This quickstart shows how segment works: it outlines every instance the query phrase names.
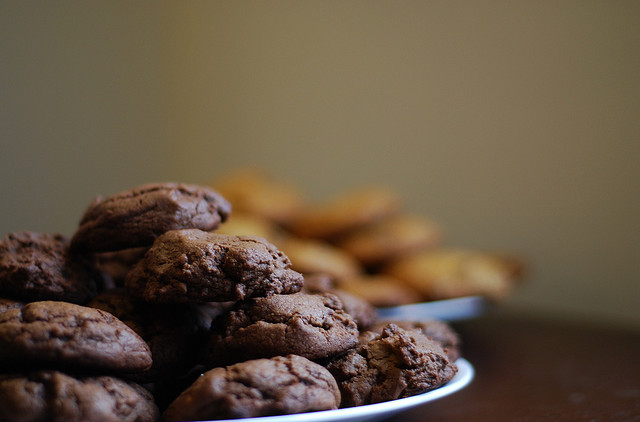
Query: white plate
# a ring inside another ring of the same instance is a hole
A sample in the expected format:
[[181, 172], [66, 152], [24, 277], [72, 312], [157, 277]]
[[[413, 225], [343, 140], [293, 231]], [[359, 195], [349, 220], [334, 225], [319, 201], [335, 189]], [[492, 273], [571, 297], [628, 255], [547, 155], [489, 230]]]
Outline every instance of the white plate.
[[376, 404], [342, 409], [295, 414], [289, 415], [215, 421], [210, 422], [283, 422], [355, 422], [366, 421], [370, 422], [389, 417], [398, 413], [443, 397], [451, 394], [467, 386], [472, 380], [474, 376], [474, 367], [466, 360], [461, 358], [456, 361], [458, 372], [448, 383], [434, 390], [419, 395]]
[[378, 319], [387, 320], [396, 320], [417, 321], [427, 319], [437, 319], [445, 321], [450, 321], [471, 318], [478, 316], [485, 312], [488, 305], [487, 300], [483, 297], [475, 296], [464, 297], [430, 302], [426, 302], [385, 308], [378, 308], [377, 313]]

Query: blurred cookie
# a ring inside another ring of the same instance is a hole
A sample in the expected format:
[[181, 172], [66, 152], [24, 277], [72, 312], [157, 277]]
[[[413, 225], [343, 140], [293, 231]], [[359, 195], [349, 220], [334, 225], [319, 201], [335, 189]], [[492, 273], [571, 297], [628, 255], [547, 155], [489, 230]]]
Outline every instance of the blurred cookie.
[[234, 212], [227, 221], [215, 230], [216, 233], [234, 236], [253, 236], [265, 238], [272, 243], [277, 243], [281, 236], [280, 229], [272, 222], [258, 216], [237, 212], [234, 208]]
[[391, 217], [374, 224], [366, 226], [342, 238], [337, 242], [337, 246], [347, 251], [367, 267], [377, 266], [386, 261], [420, 249], [435, 247], [441, 239], [441, 231], [438, 225], [426, 217], [403, 214]]
[[149, 184], [125, 191], [104, 199], [99, 196], [86, 210], [71, 241], [72, 250], [83, 252], [101, 252], [150, 246], [158, 236], [168, 231], [186, 228], [195, 228], [208, 231], [216, 228], [227, 219], [231, 211], [231, 204], [216, 191], [206, 187], [186, 184], [166, 183], [162, 184]]
[[73, 255], [69, 249], [69, 241], [65, 236], [58, 234], [45, 234], [30, 232], [18, 232], [7, 235], [0, 243], [0, 295], [24, 301], [59, 300], [83, 304], [95, 295], [97, 290], [96, 275], [91, 269], [88, 262], [81, 257]]
[[21, 375], [0, 375], [0, 421], [28, 421], [35, 422], [58, 421], [74, 422], [87, 421], [108, 421], [153, 422], [158, 419], [159, 412], [150, 393], [141, 387], [110, 376], [85, 377], [77, 378], [55, 371], [39, 371]]
[[325, 368], [301, 356], [291, 355], [264, 359], [250, 360], [226, 367], [215, 368], [203, 374], [173, 402], [163, 414], [163, 420], [170, 421], [246, 418], [336, 409], [340, 402], [340, 394], [334, 378]]
[[247, 299], [251, 297], [293, 293], [301, 289], [304, 277], [291, 269], [289, 259], [273, 245], [263, 238], [247, 236], [230, 236], [193, 229], [171, 231], [159, 236], [144, 257], [126, 277], [125, 287], [134, 296], [148, 302], [159, 303], [209, 302], [214, 301], [222, 302]]
[[340, 389], [342, 398], [341, 407], [350, 407], [387, 401], [419, 394], [441, 386], [451, 379], [457, 372], [456, 364], [450, 362], [441, 347], [435, 342], [429, 339], [416, 330], [408, 331], [390, 324], [382, 330], [380, 335], [356, 347], [326, 366], [335, 378]]
[[306, 275], [320, 273], [329, 275], [334, 278], [338, 279], [355, 276], [363, 272], [363, 268], [357, 260], [346, 252], [324, 241], [314, 239], [296, 238], [290, 237], [281, 242], [279, 246], [291, 261], [292, 268], [297, 271]]
[[362, 298], [371, 304], [376, 307], [385, 307], [402, 305], [419, 302], [423, 299], [419, 291], [410, 287], [393, 277], [382, 274], [364, 274], [359, 276], [340, 279], [337, 285], [338, 288], [354, 295]]
[[499, 299], [505, 296], [511, 289], [514, 279], [513, 265], [498, 255], [471, 250], [453, 249], [438, 249], [413, 254], [396, 260], [384, 268], [383, 272], [397, 278], [413, 288], [421, 292], [426, 300], [436, 300], [468, 296], [480, 295], [495, 299]]
[[[405, 330], [411, 330], [415, 329], [419, 330], [427, 337], [437, 342], [444, 349], [450, 362], [454, 362], [461, 356], [460, 345], [460, 338], [456, 332], [445, 321], [433, 320], [411, 321], [378, 321], [370, 327], [368, 335], [372, 336], [379, 335], [388, 324], [392, 323]], [[361, 336], [361, 342], [363, 337]]]
[[7, 367], [34, 365], [109, 370], [123, 372], [138, 372], [150, 369], [152, 362], [151, 353], [146, 343], [129, 327], [109, 313], [96, 309], [64, 302], [50, 301], [26, 303], [22, 308], [9, 309], [0, 314], [0, 366]]
[[331, 294], [310, 294], [299, 293], [288, 295], [277, 295], [240, 302], [228, 312], [214, 321], [212, 327], [212, 336], [208, 352], [211, 363], [215, 366], [251, 359], [295, 354], [312, 359], [324, 358], [343, 352], [357, 344], [359, 332], [354, 318], [345, 312], [339, 299]]
[[363, 187], [346, 192], [332, 199], [313, 207], [309, 207], [299, 214], [288, 228], [298, 236], [325, 239], [334, 239], [351, 231], [373, 223], [395, 214], [399, 211], [401, 201], [398, 195], [391, 190], [383, 187], [374, 186], [370, 187]]
[[293, 185], [277, 180], [259, 169], [251, 168], [244, 168], [228, 173], [211, 185], [232, 203], [234, 211], [257, 216], [279, 224], [284, 224], [290, 221], [302, 208], [305, 202], [303, 196]]

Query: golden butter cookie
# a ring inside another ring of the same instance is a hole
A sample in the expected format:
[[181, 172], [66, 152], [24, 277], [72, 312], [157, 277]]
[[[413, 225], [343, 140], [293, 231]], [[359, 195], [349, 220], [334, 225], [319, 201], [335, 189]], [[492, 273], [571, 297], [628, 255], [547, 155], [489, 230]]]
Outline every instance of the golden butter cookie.
[[505, 296], [511, 289], [514, 279], [514, 268], [513, 263], [498, 255], [466, 249], [439, 249], [424, 251], [401, 258], [391, 263], [383, 269], [384, 273], [393, 276], [422, 293], [427, 300], [436, 300], [478, 295], [484, 296], [494, 299], [499, 299]]
[[300, 214], [288, 228], [298, 236], [326, 239], [334, 239], [353, 230], [381, 220], [398, 212], [401, 204], [400, 197], [393, 191], [383, 186], [367, 186], [351, 190], [315, 206], [309, 207]]
[[237, 236], [255, 236], [264, 238], [273, 243], [277, 243], [282, 236], [281, 229], [274, 223], [262, 217], [246, 213], [238, 212], [234, 211], [227, 221], [215, 230], [216, 233]]
[[290, 184], [277, 180], [258, 168], [242, 168], [229, 173], [212, 183], [212, 186], [231, 202], [234, 211], [258, 216], [281, 225], [287, 223], [303, 208], [305, 201], [303, 195]]
[[341, 249], [321, 240], [314, 239], [289, 237], [281, 242], [279, 246], [291, 261], [291, 265], [294, 270], [304, 274], [313, 274], [320, 273], [328, 275], [333, 278], [338, 279], [355, 276], [362, 273], [363, 269], [361, 265], [353, 256]]
[[426, 217], [402, 214], [394, 216], [371, 225], [366, 226], [340, 239], [335, 245], [345, 250], [355, 257], [367, 267], [372, 267], [399, 256], [421, 249], [435, 247], [440, 241], [442, 236], [440, 227], [434, 222]]

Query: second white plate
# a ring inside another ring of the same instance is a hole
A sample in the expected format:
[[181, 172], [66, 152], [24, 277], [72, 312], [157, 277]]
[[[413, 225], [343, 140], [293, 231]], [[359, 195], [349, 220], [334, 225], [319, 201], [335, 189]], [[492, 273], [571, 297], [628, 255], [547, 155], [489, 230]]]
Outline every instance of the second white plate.
[[488, 306], [487, 300], [483, 297], [477, 296], [470, 296], [444, 300], [419, 303], [377, 309], [377, 313], [378, 319], [385, 320], [394, 320], [417, 321], [428, 319], [437, 319], [445, 321], [451, 321], [472, 318], [480, 315], [485, 312]]

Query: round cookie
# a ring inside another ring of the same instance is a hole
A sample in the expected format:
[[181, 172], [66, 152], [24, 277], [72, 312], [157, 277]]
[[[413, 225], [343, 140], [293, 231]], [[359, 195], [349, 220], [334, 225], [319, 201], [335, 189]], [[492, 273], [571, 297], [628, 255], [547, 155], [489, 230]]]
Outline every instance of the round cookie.
[[348, 253], [322, 240], [290, 237], [280, 243], [279, 246], [291, 261], [292, 268], [297, 271], [306, 275], [318, 273], [327, 274], [336, 279], [356, 276], [363, 273], [363, 269], [359, 262], [352, 256]]
[[312, 359], [325, 358], [345, 351], [357, 344], [359, 332], [355, 320], [343, 310], [342, 304], [336, 296], [326, 293], [322, 295], [299, 293], [288, 295], [276, 295], [237, 303], [230, 311], [215, 320], [212, 325], [212, 335], [208, 353], [212, 367], [255, 358], [266, 358], [281, 355], [295, 354]]
[[502, 298], [510, 291], [514, 283], [514, 268], [513, 264], [501, 256], [478, 251], [461, 249], [433, 249], [419, 252], [394, 260], [381, 271], [400, 280], [409, 286], [421, 292], [425, 300], [437, 300], [468, 296], [481, 295], [497, 300]]
[[388, 188], [376, 186], [363, 187], [346, 192], [315, 207], [310, 207], [299, 214], [289, 227], [292, 232], [299, 236], [326, 239], [334, 239], [351, 231], [386, 218], [397, 213], [401, 202], [397, 194]]
[[147, 184], [104, 199], [99, 197], [91, 204], [82, 217], [78, 228], [71, 241], [71, 249], [82, 252], [103, 252], [149, 246], [160, 235], [168, 231], [186, 228], [196, 228], [208, 231], [216, 228], [227, 219], [231, 211], [231, 204], [217, 192], [207, 187], [185, 184], [166, 183], [162, 184]]
[[277, 224], [285, 224], [294, 218], [302, 208], [305, 202], [303, 195], [292, 185], [275, 179], [261, 170], [252, 168], [247, 168], [236, 170], [225, 175], [213, 184], [214, 188], [230, 201], [234, 210], [244, 213], [260, 217]]
[[57, 371], [40, 371], [22, 375], [0, 375], [0, 420], [19, 422], [24, 421], [35, 422], [58, 421], [72, 422], [79, 421], [109, 421], [152, 422], [158, 420], [159, 412], [150, 393], [141, 387], [110, 376], [87, 377], [75, 378]]
[[148, 302], [163, 303], [226, 301], [244, 300], [251, 297], [293, 293], [301, 289], [304, 277], [290, 268], [290, 260], [273, 245], [263, 238], [247, 236], [231, 236], [203, 231], [195, 229], [169, 231], [158, 238], [144, 257], [126, 277], [125, 286], [131, 294]]
[[301, 356], [290, 355], [263, 359], [250, 360], [226, 367], [215, 368], [203, 374], [169, 406], [162, 416], [164, 421], [173, 421], [215, 419], [230, 419], [289, 414], [336, 409], [340, 402], [340, 394], [334, 378], [325, 368]]
[[64, 302], [50, 301], [26, 303], [22, 308], [9, 309], [0, 314], [0, 366], [7, 367], [33, 365], [107, 370], [123, 372], [138, 372], [150, 369], [152, 362], [151, 353], [146, 343], [129, 327], [109, 313], [100, 310]]
[[421, 331], [425, 336], [437, 342], [443, 349], [451, 362], [455, 362], [461, 355], [460, 349], [461, 345], [460, 337], [446, 322], [438, 320], [425, 320], [418, 321], [379, 321], [368, 328], [369, 332], [361, 334], [361, 343], [364, 335], [372, 338], [380, 334], [389, 323], [393, 323], [399, 327], [406, 330], [412, 330], [416, 329]]
[[239, 213], [234, 207], [234, 212], [225, 223], [215, 230], [216, 233], [237, 236], [255, 236], [264, 238], [273, 243], [278, 243], [283, 236], [281, 228], [274, 223], [258, 216], [244, 213]]
[[390, 324], [382, 330], [380, 335], [354, 348], [325, 366], [335, 378], [340, 389], [342, 398], [341, 407], [350, 407], [388, 401], [419, 394], [443, 385], [453, 377], [457, 371], [457, 366], [449, 361], [445, 353], [437, 343], [429, 339], [417, 330], [404, 330], [393, 324]]
[[366, 226], [347, 235], [338, 241], [337, 246], [348, 252], [368, 268], [375, 267], [396, 257], [421, 249], [431, 248], [437, 245], [441, 238], [441, 230], [434, 222], [426, 217], [403, 214], [394, 216], [374, 224]]
[[97, 277], [85, 259], [74, 255], [70, 252], [68, 239], [60, 234], [46, 234], [30, 232], [18, 232], [7, 235], [0, 243], [0, 295], [24, 301], [58, 300], [82, 304], [86, 302], [97, 293]]

